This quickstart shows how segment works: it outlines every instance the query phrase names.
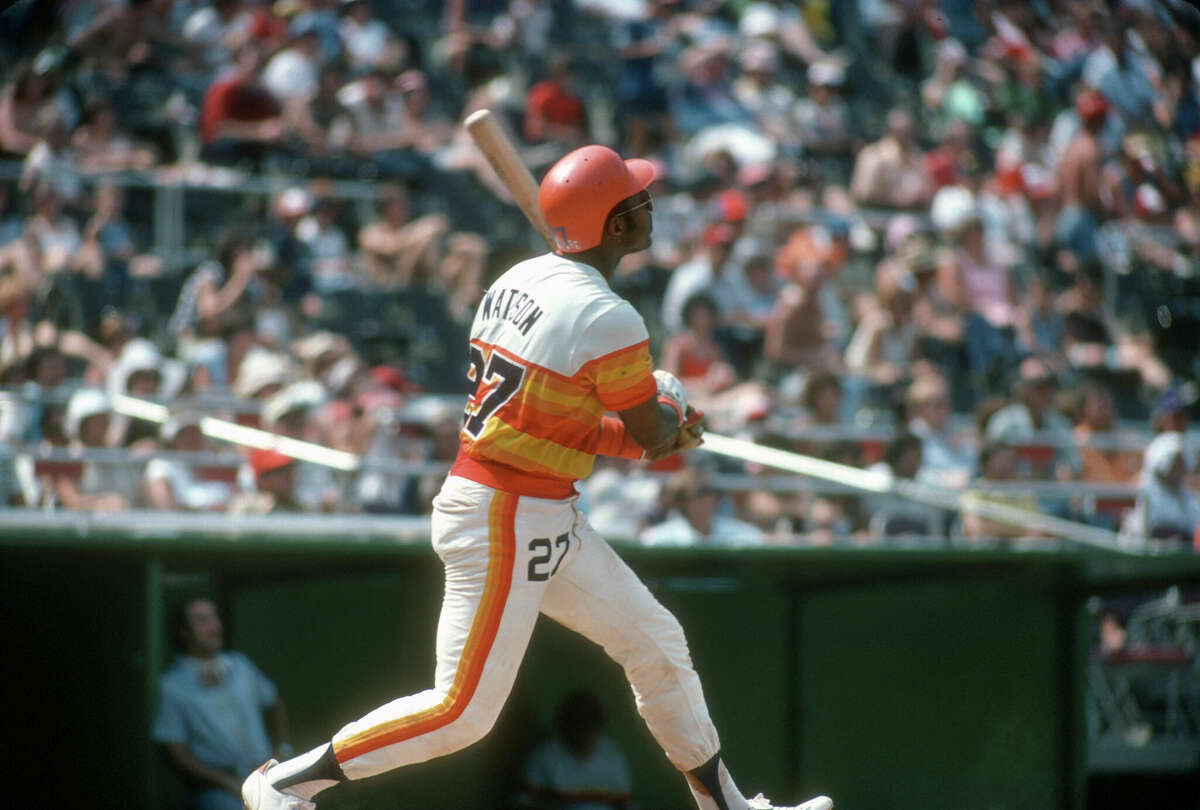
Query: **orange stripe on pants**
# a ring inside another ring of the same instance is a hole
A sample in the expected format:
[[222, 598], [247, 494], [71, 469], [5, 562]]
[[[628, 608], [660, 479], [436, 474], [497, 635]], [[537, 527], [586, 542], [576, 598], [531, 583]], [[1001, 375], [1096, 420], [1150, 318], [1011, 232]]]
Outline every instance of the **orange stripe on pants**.
[[495, 639], [511, 588], [515, 553], [515, 518], [519, 496], [497, 491], [492, 499], [489, 510], [489, 559], [484, 590], [455, 673], [454, 680], [444, 699], [437, 706], [414, 715], [398, 718], [363, 731], [346, 740], [334, 741], [334, 752], [339, 762], [345, 762], [380, 748], [417, 737], [444, 727], [458, 718], [469, 704], [479, 684], [482, 672]]

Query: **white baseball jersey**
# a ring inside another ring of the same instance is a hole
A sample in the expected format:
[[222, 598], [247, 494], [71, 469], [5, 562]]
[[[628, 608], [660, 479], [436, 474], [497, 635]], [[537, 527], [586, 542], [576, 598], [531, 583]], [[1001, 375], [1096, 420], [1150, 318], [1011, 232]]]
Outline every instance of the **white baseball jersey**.
[[[563, 256], [548, 254], [518, 264], [493, 283], [479, 306], [471, 329], [469, 378], [475, 383], [460, 436], [462, 451], [454, 473], [509, 491], [544, 497], [572, 497], [574, 481], [589, 475], [598, 449], [600, 423], [605, 411], [620, 411], [642, 403], [656, 394], [646, 328], [639, 312], [614, 292], [596, 269]], [[480, 462], [492, 476], [481, 475]]]

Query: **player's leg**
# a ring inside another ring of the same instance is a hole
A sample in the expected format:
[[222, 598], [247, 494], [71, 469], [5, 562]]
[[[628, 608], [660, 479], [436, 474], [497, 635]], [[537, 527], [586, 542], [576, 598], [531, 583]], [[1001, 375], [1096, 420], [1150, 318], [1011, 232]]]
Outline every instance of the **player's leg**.
[[705, 810], [746, 810], [748, 805], [719, 759], [719, 737], [710, 717], [698, 675], [694, 670], [682, 628], [676, 618], [664, 608], [603, 539], [581, 518], [575, 526], [581, 549], [578, 558], [550, 583], [542, 603], [542, 613], [601, 645], [623, 668], [634, 692], [637, 709], [670, 761], [686, 775], [698, 805]]
[[541, 547], [532, 538], [551, 538], [569, 530], [574, 516], [569, 508], [546, 509], [547, 502], [521, 498], [452, 477], [437, 497], [433, 519], [434, 546], [445, 566], [445, 590], [437, 634], [437, 655], [434, 688], [389, 702], [341, 729], [328, 744], [269, 769], [270, 784], [294, 796], [309, 797], [342, 779], [359, 779], [456, 751], [478, 741], [491, 729], [509, 693], [529, 639], [548, 579], [539, 578]]
[[[760, 796], [748, 801], [739, 790], [721, 758], [718, 735], [710, 717], [698, 676], [693, 667], [684, 634], [678, 620], [657, 601], [646, 586], [582, 517], [575, 523], [580, 555], [552, 581], [543, 599], [542, 613], [599, 644], [623, 668], [633, 690], [638, 711], [672, 763], [683, 773], [700, 810], [755, 810], [774, 807]], [[825, 797], [818, 797], [798, 806], [794, 810], [828, 810], [833, 803]]]

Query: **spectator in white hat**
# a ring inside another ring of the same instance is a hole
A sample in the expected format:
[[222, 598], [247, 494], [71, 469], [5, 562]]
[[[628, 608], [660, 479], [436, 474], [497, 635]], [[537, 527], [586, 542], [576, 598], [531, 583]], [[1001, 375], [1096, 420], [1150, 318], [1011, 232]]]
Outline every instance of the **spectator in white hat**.
[[252, 346], [243, 357], [231, 388], [233, 395], [240, 399], [252, 399], [265, 400], [283, 388], [290, 376], [291, 364], [287, 357], [257, 346]]
[[[133, 501], [137, 488], [137, 468], [123, 461], [99, 460], [84, 460], [76, 475], [72, 465], [63, 465], [61, 470], [53, 474], [51, 483], [57, 500], [66, 508], [75, 510], [116, 511], [128, 508]], [[106, 448], [111, 408], [109, 398], [99, 389], [83, 388], [74, 393], [68, 403], [64, 425], [65, 432], [73, 449], [85, 453], [89, 450]]]
[[1186, 451], [1183, 433], [1172, 431], [1162, 433], [1155, 437], [1146, 448], [1136, 505], [1127, 516], [1123, 529], [1123, 538], [1128, 544], [1143, 547], [1148, 538], [1183, 541], [1190, 539], [1200, 523], [1200, 499], [1187, 485], [1187, 475], [1194, 466], [1194, 456]]
[[853, 142], [849, 107], [840, 94], [844, 79], [844, 71], [839, 63], [827, 61], [812, 64], [807, 71], [808, 97], [797, 102], [792, 112], [792, 117], [796, 127], [796, 136], [806, 153], [848, 158]]
[[[265, 401], [261, 413], [263, 428], [277, 434], [300, 440], [322, 443], [322, 431], [311, 415], [328, 401], [328, 394], [321, 384], [313, 380], [303, 380], [287, 385]], [[293, 494], [295, 501], [308, 511], [329, 511], [340, 499], [340, 488], [333, 472], [329, 467], [303, 461], [296, 461], [293, 470]], [[241, 475], [242, 484], [248, 483], [247, 471], [243, 469]]]

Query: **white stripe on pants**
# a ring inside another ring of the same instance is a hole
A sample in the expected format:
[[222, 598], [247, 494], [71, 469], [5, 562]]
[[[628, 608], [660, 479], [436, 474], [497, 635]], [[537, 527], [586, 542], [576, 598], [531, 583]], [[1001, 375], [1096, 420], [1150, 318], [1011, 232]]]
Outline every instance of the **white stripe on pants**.
[[679, 624], [574, 507], [574, 501], [517, 497], [459, 477], [449, 477], [434, 503], [433, 544], [445, 566], [445, 592], [439, 620], [434, 688], [387, 703], [340, 730], [332, 740], [344, 774], [354, 780], [457, 751], [481, 739], [492, 728], [512, 687], [539, 611], [601, 645], [623, 668], [633, 690], [639, 712], [675, 767], [685, 771], [698, 767], [716, 754], [720, 746]]

